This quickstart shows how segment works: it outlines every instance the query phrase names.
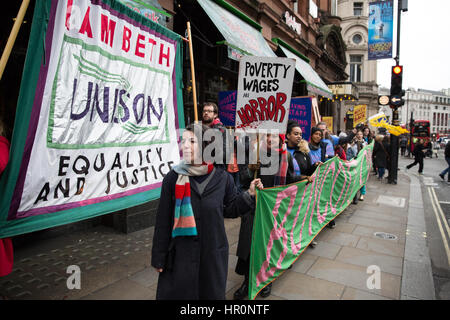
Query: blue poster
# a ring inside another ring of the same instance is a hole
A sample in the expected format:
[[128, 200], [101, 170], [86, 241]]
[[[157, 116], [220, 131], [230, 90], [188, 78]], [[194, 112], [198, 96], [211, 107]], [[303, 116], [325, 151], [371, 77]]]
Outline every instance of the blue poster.
[[393, 28], [393, 0], [388, 0], [386, 1], [373, 2], [369, 4], [368, 34], [368, 60], [374, 60], [392, 58]]
[[310, 137], [311, 129], [312, 105], [312, 101], [311, 97], [301, 97], [299, 98], [292, 98], [291, 101], [289, 113], [289, 119], [294, 120], [298, 122], [302, 130], [302, 139], [309, 141]]
[[237, 91], [233, 90], [231, 91], [227, 91], [219, 92], [218, 95], [219, 118], [225, 126], [230, 126], [234, 127], [235, 125], [236, 104], [237, 96], [236, 97]]

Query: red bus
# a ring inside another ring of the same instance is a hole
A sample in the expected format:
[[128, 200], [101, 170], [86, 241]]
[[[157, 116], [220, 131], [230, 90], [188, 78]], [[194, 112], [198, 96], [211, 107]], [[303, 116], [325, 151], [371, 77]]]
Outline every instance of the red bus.
[[414, 149], [414, 145], [420, 140], [418, 139], [423, 139], [424, 141], [424, 146], [429, 149], [429, 152], [426, 152], [431, 154], [431, 146], [432, 148], [430, 129], [430, 121], [426, 120], [415, 120], [411, 129], [411, 153], [413, 153]]

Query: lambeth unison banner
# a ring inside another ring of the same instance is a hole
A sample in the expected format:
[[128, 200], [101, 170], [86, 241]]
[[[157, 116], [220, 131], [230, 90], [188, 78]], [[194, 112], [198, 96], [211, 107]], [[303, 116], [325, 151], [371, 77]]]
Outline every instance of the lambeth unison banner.
[[360, 150], [357, 159], [345, 161], [335, 157], [318, 167], [315, 172], [311, 183], [301, 182], [280, 187], [269, 188], [257, 191], [257, 199], [252, 239], [250, 268], [249, 299], [254, 299], [259, 292], [283, 273], [298, 258], [317, 235], [329, 222], [335, 218], [350, 204], [358, 190], [367, 183], [370, 171], [373, 143]]
[[21, 87], [12, 142], [10, 164], [1, 179], [0, 238], [30, 232], [85, 219], [137, 205], [158, 198], [163, 177], [180, 160], [177, 129], [184, 126], [181, 88], [182, 52], [180, 36], [134, 11], [118, 1], [108, 0], [52, 0], [38, 0], [36, 4]]

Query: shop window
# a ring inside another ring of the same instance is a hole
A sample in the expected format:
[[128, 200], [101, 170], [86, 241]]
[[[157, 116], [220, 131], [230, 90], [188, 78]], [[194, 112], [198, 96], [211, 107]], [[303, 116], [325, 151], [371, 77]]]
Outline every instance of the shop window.
[[354, 2], [353, 6], [354, 16], [362, 16], [363, 8], [363, 2]]
[[361, 82], [362, 80], [362, 60], [363, 56], [361, 55], [350, 55], [350, 81], [353, 82]]

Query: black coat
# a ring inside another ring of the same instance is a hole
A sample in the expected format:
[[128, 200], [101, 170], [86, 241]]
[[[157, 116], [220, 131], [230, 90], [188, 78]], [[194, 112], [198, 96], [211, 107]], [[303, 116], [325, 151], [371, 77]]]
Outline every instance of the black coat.
[[224, 218], [235, 218], [251, 210], [254, 206], [254, 200], [246, 193], [238, 194], [231, 175], [220, 168], [216, 168], [211, 179], [200, 196], [195, 182], [190, 177], [191, 193], [191, 203], [194, 213], [198, 236], [171, 237], [174, 216], [175, 194], [175, 186], [178, 175], [172, 170], [164, 178], [161, 191], [161, 196], [157, 213], [153, 242], [151, 266], [164, 269], [159, 275], [156, 299], [225, 299], [225, 292], [228, 268], [229, 247], [224, 224]]
[[450, 157], [450, 141], [448, 142], [447, 142], [445, 150], [445, 157]]
[[382, 142], [382, 146], [380, 142], [376, 141], [375, 142], [373, 150], [373, 158], [374, 166], [377, 168], [389, 168], [389, 153], [390, 147], [388, 143], [386, 142]]
[[304, 153], [297, 149], [297, 150], [294, 151], [294, 157], [298, 164], [300, 168], [300, 171], [301, 175], [311, 176], [314, 172], [316, 168], [317, 167], [311, 164], [311, 159], [309, 153]]
[[417, 143], [414, 148], [414, 152], [413, 152], [415, 159], [420, 160], [424, 158], [425, 158], [425, 153], [422, 151], [426, 149], [426, 148], [423, 144]]

